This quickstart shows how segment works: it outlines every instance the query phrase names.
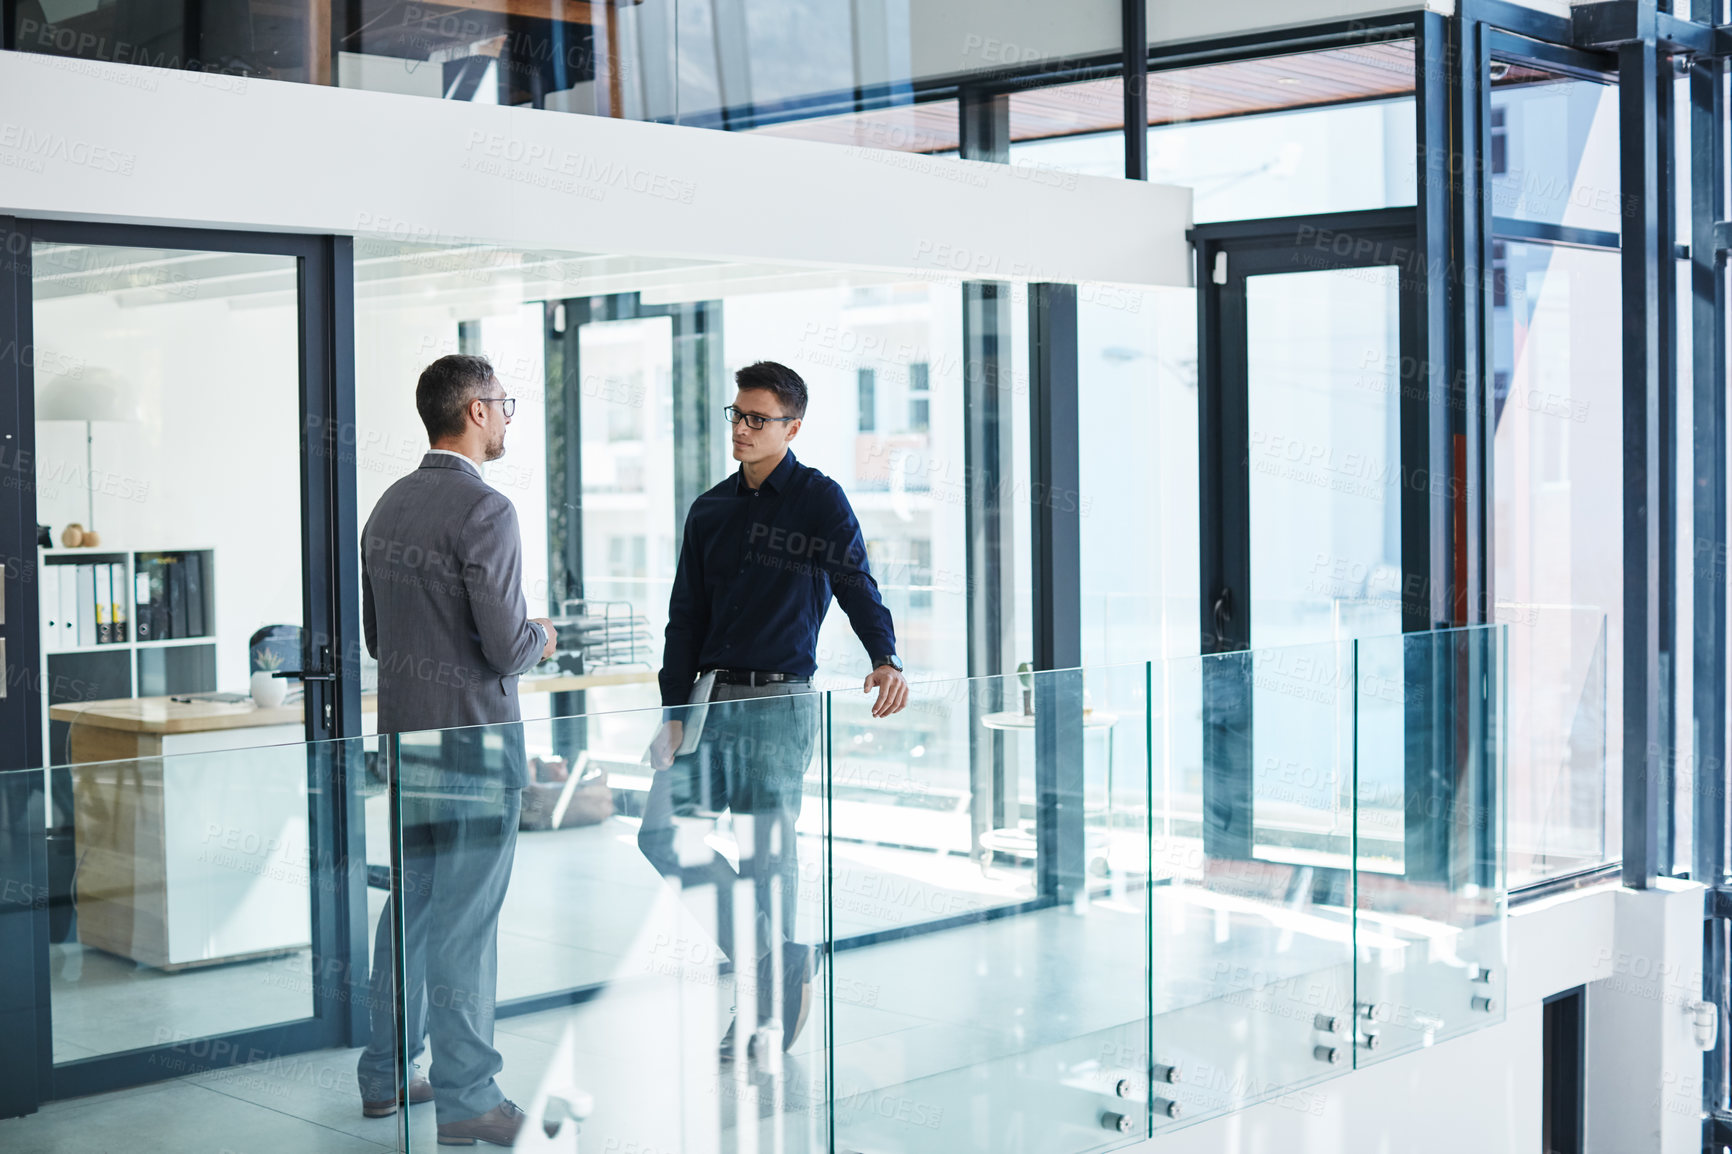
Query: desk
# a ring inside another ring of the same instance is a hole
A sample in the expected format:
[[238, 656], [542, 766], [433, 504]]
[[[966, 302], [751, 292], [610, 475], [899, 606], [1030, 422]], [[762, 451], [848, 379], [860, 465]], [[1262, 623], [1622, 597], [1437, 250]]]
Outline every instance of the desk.
[[[262, 709], [248, 702], [230, 704], [151, 697], [56, 705], [49, 710], [51, 720], [70, 723], [79, 941], [158, 968], [172, 969], [264, 956], [307, 947], [310, 935], [307, 765], [301, 704]], [[655, 681], [651, 670], [524, 678], [521, 692], [564, 692]], [[376, 710], [375, 695], [364, 694], [363, 711]]]

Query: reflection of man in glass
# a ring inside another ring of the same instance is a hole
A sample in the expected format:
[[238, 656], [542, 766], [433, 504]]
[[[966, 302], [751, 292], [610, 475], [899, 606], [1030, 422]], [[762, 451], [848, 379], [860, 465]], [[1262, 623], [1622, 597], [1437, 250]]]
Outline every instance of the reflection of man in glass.
[[[514, 1144], [524, 1116], [494, 1082], [503, 1062], [493, 1044], [498, 919], [510, 877], [526, 771], [516, 679], [555, 649], [550, 621], [528, 618], [522, 586], [522, 544], [512, 503], [482, 478], [481, 465], [503, 455], [506, 428], [515, 407], [483, 357], [452, 355], [429, 364], [417, 384], [416, 404], [432, 445], [417, 469], [393, 484], [376, 505], [363, 533], [363, 627], [368, 650], [378, 661], [378, 731], [400, 734], [398, 765], [402, 819], [401, 886], [406, 1015], [411, 1065], [429, 1038], [434, 1052], [428, 1080], [410, 1076], [407, 1102], [434, 1101], [441, 1145]], [[387, 1117], [399, 1109], [393, 946], [394, 902], [380, 918], [374, 952], [370, 1004], [372, 1038], [357, 1068], [366, 1116]]]
[[[793, 1045], [811, 1009], [812, 949], [794, 941], [799, 886], [794, 831], [819, 723], [817, 697], [810, 692], [820, 626], [834, 594], [872, 660], [864, 691], [878, 690], [873, 716], [885, 717], [905, 707], [908, 691], [897, 656], [892, 622], [869, 572], [861, 528], [839, 484], [796, 460], [789, 450], [807, 408], [807, 389], [801, 377], [781, 364], [762, 362], [738, 371], [736, 402], [727, 411], [739, 471], [696, 499], [688, 515], [672, 594], [660, 682], [664, 708], [687, 704], [699, 674], [715, 674], [710, 702], [742, 702], [709, 707], [695, 741], [688, 741], [681, 710], [670, 714], [650, 751], [657, 772], [646, 806], [638, 844], [663, 875], [718, 889], [718, 937], [725, 953], [734, 958], [732, 898], [741, 879], [751, 882], [758, 1027], [780, 1018], [784, 1051]], [[732, 808], [739, 841], [739, 871], [706, 847], [702, 863], [686, 868], [675, 848], [675, 814]], [[731, 1027], [721, 1050], [725, 1061], [736, 1057], [736, 1030]]]

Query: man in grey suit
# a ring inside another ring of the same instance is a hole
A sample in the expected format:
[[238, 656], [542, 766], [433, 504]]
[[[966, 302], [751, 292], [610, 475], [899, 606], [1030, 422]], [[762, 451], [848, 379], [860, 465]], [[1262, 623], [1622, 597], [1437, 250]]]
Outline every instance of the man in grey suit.
[[[378, 662], [378, 727], [380, 734], [444, 730], [400, 740], [398, 764], [402, 817], [402, 882], [407, 1020], [411, 1066], [429, 1038], [434, 1058], [426, 1081], [411, 1073], [407, 1102], [435, 1101], [440, 1145], [513, 1144], [524, 1116], [494, 1082], [504, 1063], [493, 1045], [498, 919], [511, 872], [526, 767], [517, 692], [518, 677], [554, 651], [554, 631], [548, 619], [529, 618], [522, 588], [522, 544], [513, 504], [482, 478], [481, 465], [503, 455], [506, 429], [515, 407], [484, 358], [452, 354], [430, 364], [419, 378], [415, 401], [432, 446], [416, 470], [390, 486], [368, 519], [363, 536], [363, 626], [368, 649]], [[358, 1063], [364, 1114], [389, 1117], [399, 1109], [391, 905], [387, 905], [376, 936], [370, 1000], [372, 1040]], [[483, 732], [505, 739], [490, 752], [481, 740]]]

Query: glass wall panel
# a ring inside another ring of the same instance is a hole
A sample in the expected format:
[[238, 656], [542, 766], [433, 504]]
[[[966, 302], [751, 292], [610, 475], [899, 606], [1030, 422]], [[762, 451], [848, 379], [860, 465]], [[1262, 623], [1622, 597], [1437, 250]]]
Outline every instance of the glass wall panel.
[[[548, 438], [542, 305], [533, 294], [553, 290], [571, 275], [569, 266], [552, 257], [525, 261], [523, 255], [485, 248], [401, 244], [379, 240], [356, 241], [356, 448], [359, 518], [362, 524], [392, 483], [418, 469], [428, 450], [428, 434], [416, 410], [416, 386], [423, 368], [440, 357], [458, 353], [486, 355], [507, 395], [516, 399], [502, 458], [483, 466], [487, 482], [510, 497], [516, 509], [523, 548], [523, 591], [534, 616], [558, 613], [550, 581], [547, 457]], [[546, 716], [552, 707], [548, 692], [525, 694], [527, 716]], [[376, 685], [377, 667], [371, 654], [361, 653], [363, 690]]]
[[[1361, 707], [1356, 724], [1355, 845], [1357, 872], [1353, 923], [1355, 1006], [1353, 1016], [1355, 1065], [1365, 1066], [1501, 1020], [1505, 1014], [1507, 910], [1503, 847], [1507, 652], [1502, 626], [1361, 639], [1353, 644], [1360, 669], [1398, 669], [1396, 680], [1362, 672], [1358, 697], [1380, 696], [1394, 703], [1406, 718], [1405, 732], [1389, 729]], [[1415, 785], [1395, 807], [1378, 779], [1367, 780], [1366, 767], [1401, 765]], [[1393, 816], [1404, 847], [1398, 857], [1387, 834]]]
[[1141, 658], [1192, 655], [1198, 652], [1198, 464], [1195, 293], [1180, 290], [1145, 292], [1098, 284], [1079, 288], [1078, 321], [1081, 434], [1083, 657], [1085, 666], [1108, 665]]
[[[982, 738], [1004, 737], [1004, 773], [1021, 781], [1008, 819], [970, 845], [962, 801], [969, 773], [966, 743], [946, 762], [895, 747], [892, 762], [904, 768], [903, 799], [867, 815], [855, 798], [857, 783], [876, 773], [843, 739], [834, 749], [834, 834], [835, 1130], [838, 1148], [893, 1151], [1100, 1150], [1145, 1133], [1147, 984], [1146, 665], [923, 685], [908, 710], [976, 697]], [[885, 746], [898, 740], [853, 693], [832, 694], [833, 734], [877, 732]], [[942, 828], [951, 836], [929, 842], [920, 832]]]
[[[539, 722], [404, 734], [400, 740], [403, 881], [390, 912], [401, 924], [409, 1044], [422, 1076], [431, 1075], [434, 1107], [411, 1115], [411, 1143], [433, 1147], [436, 1127], [514, 1102], [526, 1112], [524, 1140], [539, 1132], [602, 1149], [822, 1149], [827, 1120], [830, 1011], [822, 965], [828, 883], [824, 848], [822, 695], [805, 692], [730, 701], [720, 686], [716, 701], [667, 713], [683, 730], [668, 737], [661, 709], [614, 714], [607, 746], [596, 746], [570, 725]], [[388, 1014], [360, 1059], [362, 1078], [392, 1085], [397, 1046]], [[639, 756], [625, 762], [613, 751], [627, 730]]]
[[313, 1013], [308, 959], [308, 771], [304, 750], [188, 759], [170, 755], [296, 741], [304, 737], [300, 682], [271, 675], [301, 669], [304, 653], [301, 539], [300, 340], [296, 263], [293, 257], [39, 242], [31, 254], [35, 364], [35, 512], [54, 542], [38, 553], [45, 759], [50, 958], [54, 1061], [61, 1063], [306, 1018]]
[[[68, 750], [68, 709], [107, 710], [97, 703], [136, 696], [166, 704], [170, 694], [247, 694], [255, 670], [300, 667], [302, 604], [300, 547], [300, 354], [295, 261], [291, 257], [37, 242], [33, 253], [38, 521], [49, 526], [55, 546], [45, 551], [42, 601], [50, 763], [137, 755], [136, 745]], [[300, 738], [298, 703], [285, 738]]]
[[[24, 52], [199, 72], [206, 86], [240, 92], [250, 78], [322, 84], [430, 97], [737, 130], [912, 103], [916, 82], [945, 83], [975, 74], [1068, 67], [1080, 60], [1108, 60], [1119, 48], [1119, 8], [1102, 0], [1072, 6], [1061, 21], [1041, 6], [987, 4], [842, 6], [810, 0], [721, 3], [708, 0], [650, 0], [607, 4], [553, 0], [453, 0], [435, 5], [371, 0], [346, 5], [310, 0], [274, 6], [234, 4], [189, 9], [136, 0], [25, 0], [12, 8], [8, 41]], [[146, 91], [172, 81], [141, 75], [124, 80]]]
[[1522, 65], [1493, 62], [1489, 166], [1493, 215], [1540, 223], [1619, 233], [1622, 221], [1618, 158], [1617, 87], [1555, 74]]
[[630, 632], [621, 651], [609, 655], [630, 664], [658, 667], [682, 526], [675, 499], [673, 410], [673, 324], [671, 316], [588, 322], [579, 331], [577, 398], [581, 433], [582, 591], [590, 612], [626, 618]]
[[[733, 372], [759, 360], [779, 360], [803, 375], [810, 393], [808, 410], [792, 449], [799, 460], [840, 483], [859, 519], [879, 592], [895, 621], [900, 654], [907, 668], [925, 681], [967, 675], [966, 472], [962, 430], [965, 377], [960, 286], [950, 282], [846, 285], [809, 290], [734, 295], [723, 306], [723, 343], [730, 403]], [[819, 635], [819, 663], [827, 675], [850, 678], [855, 692], [869, 669], [868, 656], [840, 610], [830, 612]]]
[[300, 744], [129, 761], [78, 762], [67, 771], [76, 808], [77, 881], [68, 938], [50, 947], [54, 1051], [58, 1064], [303, 1019], [312, 1016], [308, 749]]
[[[1151, 72], [1149, 79], [1149, 180], [1193, 188], [1195, 220], [1202, 222], [1378, 208], [1415, 203], [1414, 61], [1411, 41], [1397, 40], [1348, 48]], [[1038, 171], [1046, 169], [1111, 177], [1124, 175], [1121, 82], [1106, 80], [1013, 93], [1009, 100], [1012, 161]]]
[[[1354, 689], [1352, 642], [1334, 642], [1155, 662], [1151, 667], [1151, 887], [1153, 1115], [1156, 1133], [1274, 1097], [1310, 1112], [1325, 1099], [1311, 1085], [1351, 1069], [1353, 980], [1351, 940], [1353, 843]], [[1259, 716], [1280, 702], [1285, 728], [1264, 735]]]
[[[1501, 241], [1494, 245], [1493, 307], [1494, 443], [1493, 566], [1498, 618], [1510, 622], [1509, 661], [1554, 699], [1544, 710], [1517, 711], [1511, 720], [1512, 778], [1521, 816], [1517, 829], [1573, 830], [1561, 840], [1515, 846], [1527, 859], [1528, 877], [1595, 863], [1582, 858], [1620, 845], [1621, 809], [1604, 801], [1619, 796], [1621, 769], [1622, 632], [1621, 427], [1621, 372], [1618, 349], [1622, 321], [1617, 252]], [[1604, 815], [1604, 841], [1584, 826]]]
[[[331, 865], [330, 818], [339, 803], [321, 783], [350, 777], [364, 791], [383, 787], [374, 739], [224, 748], [249, 736], [245, 727], [168, 736], [153, 756], [122, 760], [80, 758], [68, 766], [6, 774], [0, 784], [1, 843], [9, 854], [40, 853], [48, 782], [67, 780], [76, 810], [76, 888], [48, 894], [47, 1005], [38, 1009], [57, 1086], [89, 1085], [84, 1079], [152, 1082], [152, 1138], [168, 1130], [162, 1119], [178, 1116], [212, 1148], [305, 1149], [340, 1139], [378, 1149], [401, 1149], [391, 1123], [362, 1120], [349, 1053], [334, 1047], [353, 992], [346, 984], [329, 903], [347, 882]], [[0, 1124], [0, 1144], [18, 1150], [52, 1150], [66, 1144], [65, 1121], [74, 1119], [80, 1144], [134, 1145], [144, 1123], [121, 1094]], [[114, 736], [101, 718], [71, 724], [75, 758]], [[221, 714], [230, 725], [253, 708], [227, 704]]]

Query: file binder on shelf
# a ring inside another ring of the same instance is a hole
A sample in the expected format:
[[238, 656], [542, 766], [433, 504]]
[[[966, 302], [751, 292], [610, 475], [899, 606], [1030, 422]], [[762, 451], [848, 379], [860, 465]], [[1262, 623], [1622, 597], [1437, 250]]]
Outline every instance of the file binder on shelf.
[[69, 563], [56, 566], [60, 588], [61, 615], [57, 647], [63, 649], [75, 648], [77, 644], [77, 568]]
[[40, 571], [41, 578], [38, 583], [41, 606], [41, 634], [43, 647], [52, 649], [60, 647], [61, 619], [60, 586], [59, 574], [53, 569], [45, 568]]
[[165, 584], [167, 588], [167, 626], [160, 638], [177, 639], [186, 637], [186, 601], [185, 570], [178, 556], [170, 556], [162, 559]]
[[47, 550], [43, 556], [38, 590], [43, 653], [57, 653], [94, 647], [154, 645], [172, 641], [215, 641], [213, 555], [210, 550], [178, 550], [109, 554], [94, 550]]
[[203, 636], [207, 633], [205, 620], [201, 555], [195, 552], [183, 553], [178, 567], [184, 573], [185, 603], [185, 630], [179, 636], [194, 637]]
[[95, 566], [88, 564], [80, 564], [76, 567], [77, 595], [77, 626], [75, 646], [83, 647], [97, 644], [97, 624], [95, 614]]
[[100, 644], [110, 644], [113, 640], [111, 621], [113, 601], [111, 569], [108, 564], [96, 564], [91, 566], [94, 592], [94, 617], [96, 629], [95, 643]]
[[129, 643], [129, 616], [127, 604], [127, 571], [124, 563], [114, 562], [109, 567], [111, 578], [111, 635], [114, 643]]

